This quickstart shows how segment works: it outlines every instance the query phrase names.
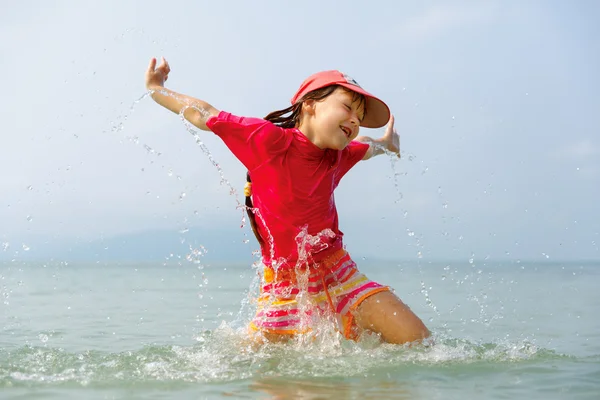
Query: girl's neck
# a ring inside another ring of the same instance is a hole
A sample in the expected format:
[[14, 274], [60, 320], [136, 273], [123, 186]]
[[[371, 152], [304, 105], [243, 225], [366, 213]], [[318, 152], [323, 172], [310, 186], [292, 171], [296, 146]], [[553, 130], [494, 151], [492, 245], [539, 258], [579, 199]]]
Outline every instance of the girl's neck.
[[297, 129], [312, 143], [320, 149], [325, 151], [326, 147], [321, 141], [320, 141], [314, 131], [304, 119], [297, 125], [296, 129]]

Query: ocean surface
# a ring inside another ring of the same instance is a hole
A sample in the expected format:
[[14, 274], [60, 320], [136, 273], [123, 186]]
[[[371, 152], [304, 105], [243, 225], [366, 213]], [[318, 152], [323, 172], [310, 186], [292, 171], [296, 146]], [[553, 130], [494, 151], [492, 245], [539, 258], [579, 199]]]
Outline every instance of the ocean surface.
[[357, 343], [342, 339], [325, 325], [317, 337], [286, 344], [272, 344], [256, 348], [248, 344], [245, 328], [253, 313], [252, 300], [259, 286], [253, 266], [230, 263], [203, 265], [198, 260], [163, 263], [125, 263], [5, 262], [0, 264], [0, 399], [210, 399], [214, 398], [315, 399], [600, 399], [600, 263], [533, 263], [512, 261], [496, 262], [399, 262], [358, 259], [359, 268], [372, 279], [393, 287], [398, 295], [419, 315], [434, 334], [434, 342], [410, 347], [382, 344], [370, 336]]

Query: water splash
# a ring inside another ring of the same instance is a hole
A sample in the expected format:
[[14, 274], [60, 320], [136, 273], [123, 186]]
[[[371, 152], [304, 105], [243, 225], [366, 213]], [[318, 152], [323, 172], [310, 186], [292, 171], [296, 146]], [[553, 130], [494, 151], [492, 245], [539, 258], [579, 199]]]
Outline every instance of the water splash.
[[322, 251], [329, 247], [330, 240], [326, 239], [334, 239], [337, 235], [330, 229], [325, 229], [313, 236], [308, 233], [308, 225], [304, 225], [300, 230], [295, 239], [297, 247], [298, 258], [295, 269], [306, 266], [307, 267], [312, 267], [314, 263], [312, 259], [312, 255]]
[[259, 297], [262, 277], [262, 264], [259, 260], [252, 264], [253, 278], [248, 289], [244, 292], [237, 315], [231, 325], [231, 326], [239, 328], [241, 330], [246, 330], [249, 322], [254, 316], [256, 310], [255, 306], [256, 300]]
[[[194, 137], [196, 143], [207, 157], [209, 161], [216, 169], [220, 178], [220, 185], [226, 185], [229, 189], [229, 193], [235, 200], [237, 209], [241, 211], [241, 222], [240, 227], [244, 228], [246, 224], [246, 219], [245, 212], [247, 208], [240, 200], [236, 189], [225, 176], [223, 170], [201, 138], [198, 132], [195, 128], [185, 117], [184, 113], [189, 109], [197, 111], [207, 120], [211, 115], [208, 110], [195, 104], [189, 104], [181, 108], [179, 114], [180, 118], [187, 131]], [[161, 91], [161, 94], [170, 96], [182, 102], [186, 102], [186, 100], [172, 93], [165, 91]], [[243, 236], [246, 236], [245, 231]]]
[[[270, 250], [271, 260], [275, 260], [274, 240], [269, 228], [259, 210], [255, 208], [249, 208], [240, 201], [237, 190], [226, 177], [219, 163], [216, 161], [208, 148], [202, 140], [198, 132], [192, 124], [184, 117], [185, 110], [192, 109], [200, 113], [204, 118], [208, 119], [211, 115], [209, 111], [197, 105], [187, 105], [181, 109], [179, 116], [186, 129], [194, 138], [196, 143], [207, 157], [212, 165], [216, 168], [220, 178], [220, 184], [228, 187], [230, 195], [234, 197], [236, 204], [236, 209], [241, 210], [241, 222], [240, 227], [244, 228], [246, 224], [246, 211], [252, 212], [254, 216], [260, 219], [267, 234], [267, 241]], [[184, 100], [173, 94], [168, 92], [163, 92], [164, 95], [168, 95], [180, 100]], [[285, 260], [279, 260], [274, 263], [283, 263]], [[246, 231], [243, 237], [247, 237]]]
[[12, 289], [11, 289], [4, 283], [5, 279], [4, 275], [0, 274], [0, 282], [2, 282], [2, 284], [0, 287], [0, 297], [2, 300], [4, 305], [8, 305], [10, 304], [9, 300], [12, 292]]
[[[413, 241], [416, 250], [417, 262], [420, 278], [420, 293], [424, 296], [426, 305], [431, 308], [438, 317], [441, 315], [437, 307], [431, 298], [430, 293], [432, 288], [427, 286], [424, 280], [424, 275], [422, 267], [421, 260], [423, 258], [424, 246], [422, 240], [422, 235], [416, 234], [414, 230], [406, 228], [407, 235], [414, 240]], [[399, 180], [401, 176], [405, 176], [408, 174], [398, 172], [397, 166], [400, 159], [408, 159], [409, 162], [413, 162], [416, 158], [413, 154], [401, 152], [401, 157], [399, 157], [394, 153], [384, 149], [384, 151], [390, 160], [390, 165], [392, 170], [393, 182], [397, 193], [396, 204], [402, 204], [403, 197], [404, 197], [400, 189], [400, 184]], [[399, 209], [403, 217], [406, 221], [408, 214], [408, 210], [403, 208]], [[427, 166], [425, 166], [422, 171], [421, 175], [422, 175], [429, 171]], [[432, 318], [429, 322], [433, 322]]]
[[[117, 133], [123, 131], [125, 127], [125, 124], [130, 116], [134, 113], [136, 106], [145, 98], [150, 96], [152, 92], [145, 92], [142, 96], [135, 100], [129, 107], [127, 112], [121, 115], [117, 116], [116, 120], [112, 122], [111, 132]], [[127, 137], [132, 143], [138, 144], [139, 140], [136, 135], [133, 137]]]
[[438, 338], [434, 345], [409, 347], [381, 344], [368, 340], [357, 342], [340, 340], [333, 337], [323, 337], [310, 341], [301, 341], [285, 344], [269, 344], [256, 348], [248, 341], [244, 332], [223, 325], [214, 331], [201, 332], [196, 338], [197, 344], [192, 346], [145, 346], [141, 349], [118, 352], [87, 351], [71, 352], [49, 346], [26, 346], [8, 351], [0, 351], [0, 387], [32, 387], [63, 386], [120, 387], [124, 385], [140, 384], [158, 386], [176, 383], [214, 383], [266, 378], [276, 376], [290, 378], [308, 378], [363, 377], [367, 375], [386, 373], [396, 375], [404, 371], [425, 366], [472, 366], [476, 368], [491, 363], [495, 365], [531, 362], [554, 362], [570, 358], [526, 341], [483, 343], [475, 343], [463, 340]]

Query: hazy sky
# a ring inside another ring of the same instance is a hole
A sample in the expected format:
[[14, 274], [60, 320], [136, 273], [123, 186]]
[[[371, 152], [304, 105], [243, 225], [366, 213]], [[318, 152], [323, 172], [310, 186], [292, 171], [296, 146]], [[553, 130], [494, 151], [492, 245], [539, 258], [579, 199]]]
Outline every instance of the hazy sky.
[[[2, 77], [0, 167], [0, 252], [17, 258], [24, 244], [32, 254], [43, 240], [86, 241], [155, 229], [179, 230], [196, 227], [231, 231], [232, 240], [242, 241], [240, 202], [245, 170], [211, 132], [201, 132], [205, 146], [238, 194], [231, 196], [228, 184], [221, 185], [219, 173], [178, 117], [145, 98], [132, 109], [132, 104], [144, 94], [144, 72], [150, 57], [165, 55], [172, 67], [167, 86], [239, 115], [260, 116], [285, 107], [303, 78], [319, 70], [338, 68], [356, 79], [363, 87], [386, 100], [397, 118], [404, 159], [394, 164], [387, 156], [359, 164], [344, 180], [336, 194], [342, 229], [351, 253], [403, 258], [441, 259], [496, 258], [535, 259], [600, 259], [600, 77], [600, 8], [595, 1], [344, 1], [261, 1], [91, 2], [41, 1], [10, 2], [0, 14], [0, 72]], [[361, 133], [379, 137], [381, 130], [365, 130]], [[227, 252], [227, 243], [211, 252]]]

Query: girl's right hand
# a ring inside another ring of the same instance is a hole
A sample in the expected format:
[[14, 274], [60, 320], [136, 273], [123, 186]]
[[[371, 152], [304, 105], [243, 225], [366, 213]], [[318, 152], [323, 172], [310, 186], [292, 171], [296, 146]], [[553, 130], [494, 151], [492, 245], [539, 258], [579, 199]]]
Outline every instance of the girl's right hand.
[[168, 79], [168, 75], [170, 71], [170, 68], [168, 62], [162, 56], [160, 65], [157, 68], [156, 65], [157, 61], [155, 57], [151, 59], [147, 70], [145, 74], [145, 80], [146, 88], [150, 90], [160, 87], [164, 87], [164, 82]]

